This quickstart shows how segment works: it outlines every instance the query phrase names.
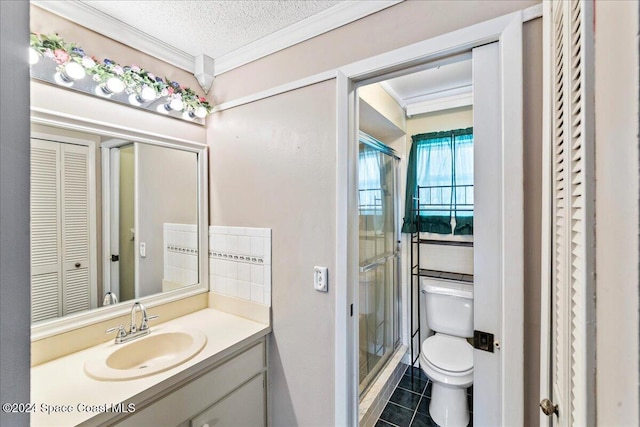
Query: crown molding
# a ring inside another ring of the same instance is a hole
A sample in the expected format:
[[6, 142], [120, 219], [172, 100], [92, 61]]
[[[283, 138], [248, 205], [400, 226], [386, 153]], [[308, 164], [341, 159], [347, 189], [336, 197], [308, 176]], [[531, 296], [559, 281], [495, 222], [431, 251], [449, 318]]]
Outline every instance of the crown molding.
[[[404, 0], [382, 0], [380, 1], [346, 1], [255, 41], [241, 48], [215, 59], [216, 64], [214, 75], [218, 75], [342, 26], [399, 3]], [[81, 1], [63, 1], [31, 0], [32, 4], [152, 56], [177, 67], [193, 73], [195, 69], [195, 56], [181, 50], [104, 13]]]
[[383, 90], [393, 98], [400, 107], [406, 111], [406, 109], [407, 105], [405, 101], [393, 88], [387, 81], [383, 81], [379, 83]]
[[321, 12], [257, 40], [241, 48], [216, 58], [216, 67], [215, 74], [218, 75], [289, 47], [355, 21], [399, 3], [404, 0], [383, 0], [379, 1], [348, 1], [342, 2]]
[[195, 57], [140, 30], [98, 10], [91, 6], [80, 1], [59, 1], [31, 0], [32, 4], [92, 30], [105, 36], [136, 49], [177, 67], [193, 73], [195, 68]]
[[408, 117], [438, 111], [473, 105], [473, 95], [472, 86], [470, 85], [445, 91], [430, 94], [415, 98], [411, 101], [407, 102], [406, 111]]

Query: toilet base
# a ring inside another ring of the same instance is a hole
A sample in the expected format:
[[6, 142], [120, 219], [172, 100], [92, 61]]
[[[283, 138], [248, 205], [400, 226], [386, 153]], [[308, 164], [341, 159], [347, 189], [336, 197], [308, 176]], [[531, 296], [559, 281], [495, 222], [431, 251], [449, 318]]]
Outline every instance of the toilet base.
[[452, 387], [441, 383], [433, 382], [429, 410], [431, 418], [440, 426], [445, 427], [464, 427], [468, 425], [469, 421], [469, 415], [466, 388]]

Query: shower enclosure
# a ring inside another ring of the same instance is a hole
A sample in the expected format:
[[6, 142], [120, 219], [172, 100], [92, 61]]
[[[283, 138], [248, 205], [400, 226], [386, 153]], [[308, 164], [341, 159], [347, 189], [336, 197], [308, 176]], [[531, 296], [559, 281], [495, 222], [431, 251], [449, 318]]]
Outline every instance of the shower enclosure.
[[399, 160], [392, 149], [364, 133], [360, 131], [359, 142], [359, 266], [359, 390], [361, 394], [367, 388], [389, 359], [399, 341], [399, 270], [397, 165]]

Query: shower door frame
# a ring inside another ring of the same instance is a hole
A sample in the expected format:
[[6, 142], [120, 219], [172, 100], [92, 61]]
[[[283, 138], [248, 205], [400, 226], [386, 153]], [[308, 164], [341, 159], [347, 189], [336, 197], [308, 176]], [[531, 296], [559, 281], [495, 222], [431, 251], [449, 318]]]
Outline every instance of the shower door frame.
[[359, 397], [366, 391], [373, 382], [400, 343], [399, 324], [400, 306], [397, 301], [400, 297], [400, 291], [399, 287], [401, 282], [400, 270], [401, 266], [401, 255], [399, 246], [400, 230], [399, 216], [400, 212], [399, 208], [400, 204], [399, 168], [401, 159], [397, 154], [395, 150], [362, 131], [359, 131], [358, 138], [358, 143], [362, 143], [382, 154], [391, 158], [394, 163], [393, 179], [394, 195], [393, 201], [394, 221], [393, 227], [394, 231], [394, 249], [391, 255], [383, 255], [373, 263], [364, 267], [359, 268], [360, 273], [376, 269], [385, 263], [390, 259], [393, 259], [394, 270], [393, 274], [392, 305], [390, 318], [393, 322], [392, 328], [393, 338], [391, 345], [391, 350], [386, 352], [384, 356], [376, 363], [376, 367], [370, 372], [366, 376], [358, 385]]

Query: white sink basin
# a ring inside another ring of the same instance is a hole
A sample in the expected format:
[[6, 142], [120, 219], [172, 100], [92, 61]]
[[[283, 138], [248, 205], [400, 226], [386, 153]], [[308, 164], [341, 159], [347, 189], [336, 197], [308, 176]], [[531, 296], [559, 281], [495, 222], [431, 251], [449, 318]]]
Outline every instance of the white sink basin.
[[202, 332], [195, 330], [177, 330], [173, 331], [166, 331], [152, 332], [145, 337], [137, 339], [126, 344], [116, 345], [107, 353], [101, 352], [89, 358], [85, 362], [84, 371], [91, 377], [98, 380], [113, 381], [129, 380], [144, 377], [164, 371], [187, 361], [196, 355], [206, 345], [206, 337]]

